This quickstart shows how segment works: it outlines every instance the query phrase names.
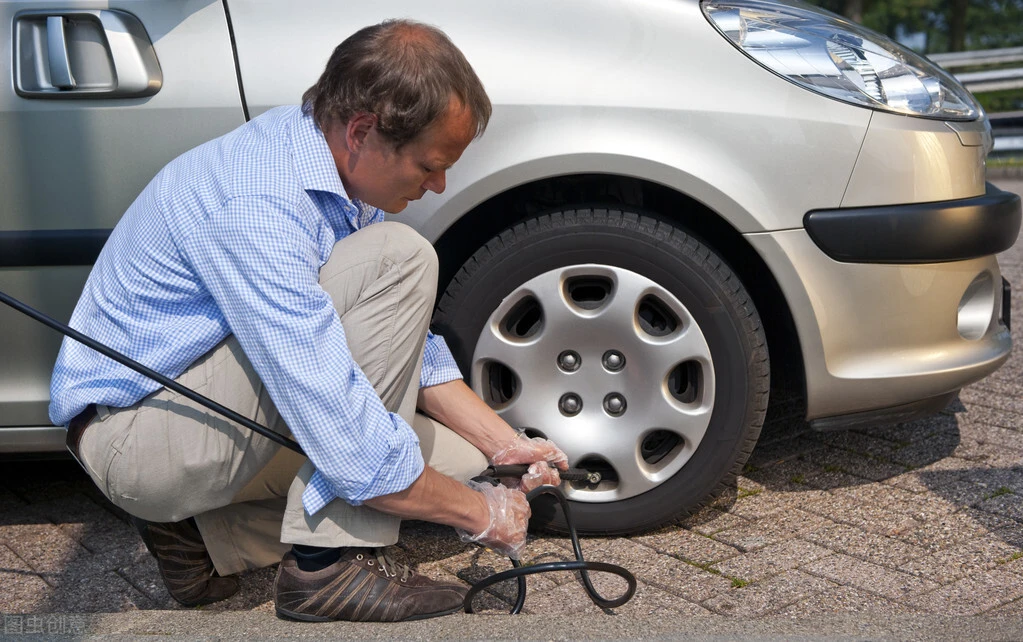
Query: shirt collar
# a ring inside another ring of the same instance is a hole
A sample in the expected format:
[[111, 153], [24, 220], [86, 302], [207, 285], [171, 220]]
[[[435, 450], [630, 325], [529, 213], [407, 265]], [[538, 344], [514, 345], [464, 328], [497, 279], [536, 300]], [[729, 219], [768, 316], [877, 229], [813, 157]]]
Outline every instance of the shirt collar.
[[339, 196], [346, 215], [353, 228], [359, 229], [377, 216], [377, 209], [348, 196], [340, 179], [335, 162], [324, 136], [312, 116], [299, 109], [292, 132], [293, 145], [297, 178], [305, 190], [326, 192]]

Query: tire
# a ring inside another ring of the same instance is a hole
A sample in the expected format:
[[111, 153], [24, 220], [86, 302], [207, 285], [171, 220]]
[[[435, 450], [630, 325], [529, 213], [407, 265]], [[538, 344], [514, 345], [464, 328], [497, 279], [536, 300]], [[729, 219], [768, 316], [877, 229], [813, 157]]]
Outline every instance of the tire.
[[[539, 216], [516, 225], [487, 242], [461, 268], [443, 294], [434, 317], [434, 329], [444, 336], [474, 390], [514, 427], [552, 439], [569, 454], [570, 465], [603, 472], [600, 484], [566, 483], [576, 529], [585, 534], [632, 534], [685, 517], [730, 487], [755, 446], [764, 419], [769, 391], [769, 359], [759, 315], [741, 282], [715, 252], [673, 224], [633, 212], [584, 209]], [[533, 505], [533, 526], [564, 532], [564, 520], [555, 504]]]

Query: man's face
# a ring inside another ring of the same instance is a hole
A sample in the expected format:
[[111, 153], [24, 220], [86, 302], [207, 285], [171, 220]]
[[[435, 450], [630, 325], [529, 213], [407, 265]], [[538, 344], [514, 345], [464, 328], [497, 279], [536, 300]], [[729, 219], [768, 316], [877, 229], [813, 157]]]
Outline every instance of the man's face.
[[358, 147], [344, 159], [336, 158], [340, 175], [349, 197], [391, 213], [397, 213], [405, 209], [409, 202], [420, 198], [428, 191], [442, 194], [446, 185], [446, 172], [460, 157], [476, 133], [470, 113], [457, 99], [453, 99], [446, 112], [416, 138], [398, 150], [379, 134], [375, 126], [361, 132]]

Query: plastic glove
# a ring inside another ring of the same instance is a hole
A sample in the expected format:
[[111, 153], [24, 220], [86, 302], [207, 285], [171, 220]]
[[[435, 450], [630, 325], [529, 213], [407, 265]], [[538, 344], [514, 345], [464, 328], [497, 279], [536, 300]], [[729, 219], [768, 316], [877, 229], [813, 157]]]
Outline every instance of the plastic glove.
[[456, 530], [462, 541], [479, 543], [513, 559], [518, 560], [526, 542], [526, 532], [531, 510], [524, 494], [520, 491], [503, 486], [477, 482], [469, 480], [466, 484], [471, 488], [480, 492], [485, 496], [490, 513], [490, 519], [488, 527], [480, 533], [475, 535], [460, 529]]
[[568, 459], [565, 453], [558, 448], [552, 441], [538, 437], [530, 438], [520, 435], [518, 438], [496, 452], [490, 459], [490, 463], [496, 465], [527, 464], [538, 462], [546, 462], [562, 470], [568, 470]]
[[560, 476], [556, 468], [551, 468], [544, 460], [530, 465], [527, 473], [511, 486], [524, 493], [528, 493], [536, 488], [545, 485], [557, 486], [561, 484]]

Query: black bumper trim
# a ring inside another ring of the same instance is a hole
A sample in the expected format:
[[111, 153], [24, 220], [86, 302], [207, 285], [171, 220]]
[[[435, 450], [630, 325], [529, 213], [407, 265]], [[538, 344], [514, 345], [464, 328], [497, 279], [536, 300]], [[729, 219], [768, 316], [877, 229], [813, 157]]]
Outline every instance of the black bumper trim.
[[1011, 333], [1011, 305], [1012, 301], [1011, 296], [1011, 284], [1003, 275], [1002, 280], [1002, 304], [1001, 317], [1002, 321], [1006, 327]]
[[112, 230], [106, 229], [65, 230], [36, 230], [5, 232], [0, 232], [0, 268], [93, 265]]
[[1019, 234], [1021, 221], [1021, 201], [1019, 195], [1003, 191], [988, 182], [984, 196], [941, 202], [811, 211], [804, 216], [804, 225], [811, 238], [829, 257], [841, 262], [899, 264], [932, 263], [962, 260], [995, 254], [1011, 247]]

